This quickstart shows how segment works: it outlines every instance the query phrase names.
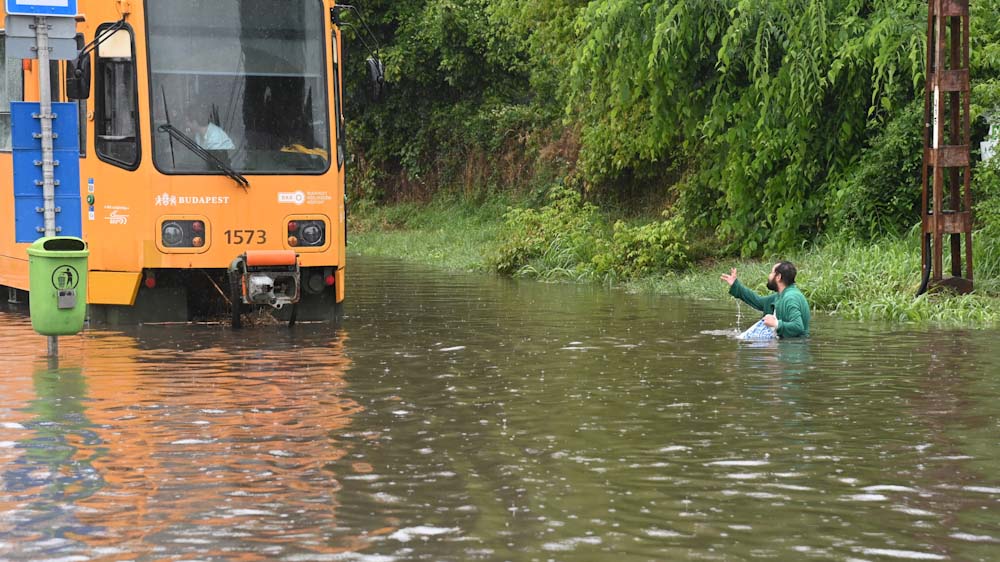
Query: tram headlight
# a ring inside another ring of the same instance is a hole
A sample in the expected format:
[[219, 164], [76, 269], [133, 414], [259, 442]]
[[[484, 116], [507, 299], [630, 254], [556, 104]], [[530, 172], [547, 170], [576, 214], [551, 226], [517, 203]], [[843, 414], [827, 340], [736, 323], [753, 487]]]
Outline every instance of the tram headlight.
[[193, 250], [202, 251], [208, 244], [209, 239], [208, 224], [204, 219], [181, 217], [164, 217], [160, 225], [159, 247], [164, 250], [181, 252]]
[[321, 247], [326, 245], [326, 222], [322, 220], [302, 220], [300, 219], [287, 222], [287, 239], [289, 247]]
[[184, 232], [181, 226], [175, 222], [170, 222], [168, 223], [164, 223], [161, 228], [161, 239], [164, 246], [171, 247], [177, 247], [182, 245], [184, 241]]
[[314, 223], [307, 224], [307, 225], [301, 229], [301, 239], [304, 245], [313, 246], [322, 245], [325, 237], [322, 223]]

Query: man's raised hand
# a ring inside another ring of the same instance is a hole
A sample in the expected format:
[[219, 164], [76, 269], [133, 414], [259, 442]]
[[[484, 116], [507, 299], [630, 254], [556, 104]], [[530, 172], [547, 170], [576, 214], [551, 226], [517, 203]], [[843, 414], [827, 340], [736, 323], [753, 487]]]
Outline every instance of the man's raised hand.
[[730, 274], [722, 274], [720, 279], [725, 282], [731, 287], [737, 278], [737, 272], [736, 268], [732, 268]]

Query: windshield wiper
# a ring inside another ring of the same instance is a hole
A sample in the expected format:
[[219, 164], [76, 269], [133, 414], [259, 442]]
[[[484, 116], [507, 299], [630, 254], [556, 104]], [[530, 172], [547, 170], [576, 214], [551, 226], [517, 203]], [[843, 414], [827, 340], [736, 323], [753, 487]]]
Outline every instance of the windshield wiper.
[[[165, 92], [165, 88], [161, 83], [161, 92], [164, 109], [164, 112], [167, 126], [171, 124], [170, 122], [169, 111]], [[174, 140], [172, 135], [169, 140], [169, 143], [171, 155], [171, 161], [172, 167], [176, 167], [176, 159], [174, 149]]]
[[215, 167], [245, 190], [250, 186], [249, 181], [235, 170], [202, 147], [193, 139], [172, 125], [168, 124], [163, 124], [158, 127], [159, 131], [167, 132], [172, 138], [176, 139], [183, 145], [206, 162]]

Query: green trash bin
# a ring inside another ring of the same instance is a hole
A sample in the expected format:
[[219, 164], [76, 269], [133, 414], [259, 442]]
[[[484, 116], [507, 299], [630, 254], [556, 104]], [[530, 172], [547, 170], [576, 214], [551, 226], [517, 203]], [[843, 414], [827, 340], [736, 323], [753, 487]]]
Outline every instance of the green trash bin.
[[82, 330], [86, 314], [88, 259], [89, 251], [83, 239], [72, 237], [44, 237], [32, 243], [27, 250], [29, 257], [29, 300], [31, 323], [37, 333], [48, 336], [69, 335], [78, 333]]

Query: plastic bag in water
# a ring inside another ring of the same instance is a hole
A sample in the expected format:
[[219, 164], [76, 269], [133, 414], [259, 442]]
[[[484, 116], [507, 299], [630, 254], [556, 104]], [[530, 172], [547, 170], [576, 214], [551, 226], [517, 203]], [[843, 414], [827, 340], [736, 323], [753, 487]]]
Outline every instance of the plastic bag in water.
[[774, 329], [765, 325], [763, 319], [761, 319], [737, 337], [738, 339], [745, 340], [753, 340], [757, 341], [762, 340], [768, 340], [778, 338]]

